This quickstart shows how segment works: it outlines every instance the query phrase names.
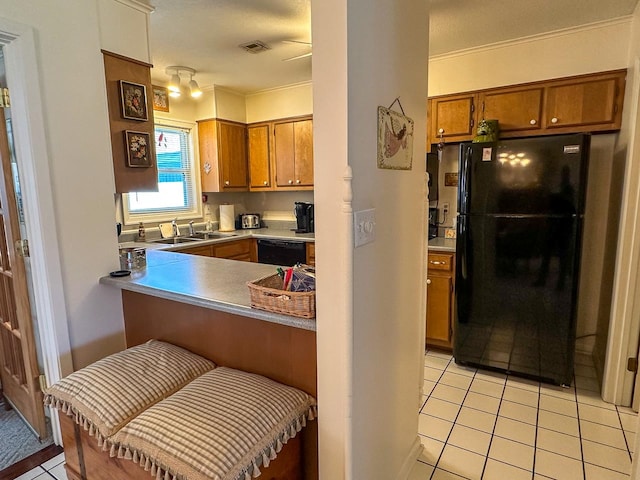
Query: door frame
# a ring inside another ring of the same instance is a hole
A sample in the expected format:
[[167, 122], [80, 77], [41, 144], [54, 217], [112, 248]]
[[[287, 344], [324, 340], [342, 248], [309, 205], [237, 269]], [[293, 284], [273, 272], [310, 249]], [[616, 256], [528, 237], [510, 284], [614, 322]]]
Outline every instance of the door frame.
[[[3, 48], [7, 80], [11, 98], [11, 114], [15, 148], [21, 182], [26, 231], [29, 243], [35, 318], [39, 334], [37, 341], [41, 353], [44, 372], [49, 385], [73, 371], [62, 276], [53, 204], [47, 144], [34, 30], [30, 27], [0, 17], [0, 44]], [[55, 408], [50, 410], [53, 439], [56, 444], [62, 445], [62, 438]], [[46, 241], [42, 234], [47, 231]]]

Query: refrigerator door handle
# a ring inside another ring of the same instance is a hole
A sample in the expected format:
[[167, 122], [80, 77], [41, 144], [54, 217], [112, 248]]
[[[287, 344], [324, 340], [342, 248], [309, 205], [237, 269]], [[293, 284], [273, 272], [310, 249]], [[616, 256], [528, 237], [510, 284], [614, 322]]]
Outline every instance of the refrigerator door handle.
[[468, 209], [470, 184], [470, 168], [473, 152], [472, 146], [470, 145], [461, 144], [461, 150], [459, 170], [460, 175], [458, 192], [459, 196], [458, 201], [459, 209], [458, 211], [462, 214], [468, 213]]

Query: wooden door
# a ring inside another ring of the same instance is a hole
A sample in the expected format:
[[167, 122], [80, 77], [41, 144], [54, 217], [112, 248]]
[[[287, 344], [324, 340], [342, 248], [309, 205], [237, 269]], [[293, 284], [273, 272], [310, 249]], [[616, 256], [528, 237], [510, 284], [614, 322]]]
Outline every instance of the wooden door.
[[296, 186], [313, 186], [314, 182], [313, 159], [313, 140], [312, 119], [294, 122], [294, 131], [295, 181]]
[[278, 187], [293, 187], [295, 179], [295, 168], [294, 129], [293, 122], [287, 122], [283, 123], [278, 123], [274, 125], [274, 147], [276, 163], [276, 183]]
[[497, 119], [499, 123], [500, 133], [517, 132], [530, 130], [534, 131], [541, 129], [541, 124], [543, 93], [543, 88], [539, 86], [526, 88], [506, 89], [481, 93], [479, 97], [479, 103], [481, 110], [479, 118], [490, 119]]
[[42, 439], [47, 435], [42, 395], [39, 385], [39, 372], [24, 260], [16, 251], [16, 242], [20, 241], [20, 227], [14, 185], [14, 178], [4, 111], [0, 108], [0, 156], [3, 178], [0, 182], [0, 378], [2, 382], [3, 394]]
[[270, 153], [269, 142], [270, 126], [267, 124], [263, 125], [248, 126], [248, 158], [249, 164], [250, 190], [268, 190], [272, 189], [271, 180]]
[[442, 139], [445, 141], [463, 141], [472, 139], [474, 135], [474, 117], [476, 94], [464, 94], [462, 95], [454, 95], [431, 99], [431, 103], [430, 122], [432, 126], [430, 134], [430, 143], [437, 143]]
[[246, 189], [248, 186], [248, 179], [246, 145], [246, 128], [244, 125], [218, 121], [218, 139], [219, 167], [221, 170], [221, 181], [223, 190], [232, 189]]

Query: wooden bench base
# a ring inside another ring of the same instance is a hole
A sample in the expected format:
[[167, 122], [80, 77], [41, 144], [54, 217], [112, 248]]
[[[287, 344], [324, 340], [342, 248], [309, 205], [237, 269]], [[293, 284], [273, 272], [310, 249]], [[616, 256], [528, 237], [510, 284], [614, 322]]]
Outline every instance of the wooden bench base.
[[[97, 439], [89, 436], [87, 431], [75, 423], [71, 417], [61, 413], [60, 422], [63, 437], [67, 476], [71, 480], [150, 480], [151, 473], [130, 460], [111, 458], [108, 451], [104, 451], [98, 446]], [[262, 473], [260, 480], [302, 480], [301, 443], [301, 437], [299, 435], [289, 440], [278, 455], [267, 468], [260, 468]]]

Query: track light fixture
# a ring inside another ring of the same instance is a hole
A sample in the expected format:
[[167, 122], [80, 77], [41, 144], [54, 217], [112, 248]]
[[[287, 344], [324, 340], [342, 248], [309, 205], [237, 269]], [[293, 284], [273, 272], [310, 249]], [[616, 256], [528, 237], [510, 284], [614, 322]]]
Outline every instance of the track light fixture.
[[170, 66], [165, 69], [165, 73], [171, 76], [170, 82], [167, 86], [170, 97], [179, 97], [181, 94], [181, 75], [189, 75], [189, 81], [188, 85], [190, 90], [191, 97], [196, 98], [200, 97], [202, 95], [202, 91], [193, 77], [196, 73], [196, 71], [190, 67], [180, 66]]

